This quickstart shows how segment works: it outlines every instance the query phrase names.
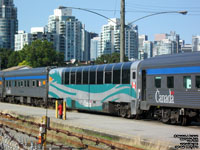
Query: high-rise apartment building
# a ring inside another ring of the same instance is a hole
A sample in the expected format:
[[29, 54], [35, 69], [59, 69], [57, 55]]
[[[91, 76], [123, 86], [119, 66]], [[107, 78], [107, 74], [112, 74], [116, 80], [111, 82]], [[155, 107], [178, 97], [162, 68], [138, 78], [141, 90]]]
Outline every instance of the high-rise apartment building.
[[97, 59], [98, 55], [98, 51], [99, 47], [97, 46], [99, 46], [99, 42], [100, 38], [99, 37], [95, 37], [91, 39], [90, 52], [90, 60], [94, 61], [95, 60]]
[[26, 32], [22, 30], [17, 32], [19, 33], [17, 34], [15, 34], [15, 49], [13, 50], [17, 51], [22, 50], [22, 49], [25, 45], [29, 45], [31, 42], [31, 34], [30, 33], [26, 33]]
[[158, 55], [169, 54], [180, 53], [181, 51], [181, 46], [179, 42], [180, 40], [179, 35], [174, 32], [171, 31], [170, 34], [156, 34], [155, 37], [153, 52], [153, 56]]
[[37, 28], [33, 27], [35, 28], [31, 28], [31, 33], [27, 33], [24, 31], [18, 31], [18, 34], [15, 34], [15, 51], [18, 51], [23, 49], [24, 45], [28, 45], [32, 43], [33, 41], [38, 40], [46, 40], [53, 43], [53, 46], [55, 50], [57, 49], [58, 37], [58, 35], [54, 33], [50, 33], [46, 32], [45, 31], [43, 27], [35, 27]]
[[58, 7], [60, 8], [54, 10], [54, 15], [49, 16], [49, 18], [47, 27], [47, 31], [51, 33], [55, 33], [59, 35], [58, 40], [59, 41], [57, 50], [64, 53], [65, 55], [65, 61], [69, 61], [73, 59], [75, 59], [79, 61], [85, 61], [85, 47], [86, 43], [83, 43], [84, 39], [87, 35], [87, 34], [85, 31], [84, 25], [77, 19], [76, 20], [75, 16], [72, 16], [72, 11], [70, 8], [62, 7]]
[[15, 34], [17, 33], [18, 27], [17, 13], [17, 9], [14, 5], [13, 0], [0, 0], [0, 37], [2, 41], [2, 46], [3, 48], [12, 49], [14, 50], [14, 42]]
[[[98, 56], [100, 56], [104, 54], [111, 54], [115, 52], [120, 52], [120, 19], [116, 18], [108, 20], [108, 24], [102, 26], [102, 30], [100, 36], [99, 47]], [[125, 55], [130, 59], [137, 59], [138, 55], [138, 31], [137, 26], [131, 25], [130, 26], [126, 26], [125, 31]]]
[[196, 36], [192, 36], [192, 51], [200, 51], [200, 36], [198, 35]]
[[148, 41], [148, 36], [146, 35], [139, 35], [139, 48], [138, 46], [139, 53], [138, 58], [140, 59], [144, 59], [152, 57], [153, 49], [153, 43], [150, 41]]

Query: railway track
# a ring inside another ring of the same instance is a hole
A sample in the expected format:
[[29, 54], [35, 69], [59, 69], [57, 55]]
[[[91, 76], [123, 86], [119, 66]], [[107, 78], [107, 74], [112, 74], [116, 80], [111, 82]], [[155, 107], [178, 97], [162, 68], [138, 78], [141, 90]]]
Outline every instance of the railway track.
[[[87, 135], [74, 132], [57, 128], [49, 128], [47, 132], [47, 145], [49, 146], [53, 146], [62, 149], [83, 148], [81, 149], [98, 150], [110, 149], [121, 150], [143, 150], [142, 148], [138, 148], [134, 146], [123, 144], [118, 142], [105, 139]], [[15, 117], [9, 114], [1, 113], [0, 114], [0, 126], [7, 129], [15, 131], [17, 133], [21, 133], [33, 138], [38, 139], [39, 131], [39, 127], [43, 125], [40, 124], [35, 122], [25, 120], [18, 117]]]

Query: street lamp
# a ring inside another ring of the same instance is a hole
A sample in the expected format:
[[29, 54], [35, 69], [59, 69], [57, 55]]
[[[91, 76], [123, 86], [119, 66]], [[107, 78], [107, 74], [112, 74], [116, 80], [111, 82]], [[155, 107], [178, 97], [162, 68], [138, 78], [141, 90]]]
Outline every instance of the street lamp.
[[159, 12], [147, 15], [137, 19], [127, 24], [130, 25], [136, 22], [137, 21], [141, 20], [148, 17], [161, 14], [172, 13], [176, 13], [180, 14], [185, 15], [189, 12], [186, 11], [168, 11], [164, 12]]
[[[164, 12], [159, 12], [147, 15], [137, 19], [129, 23], [127, 24], [129, 25], [125, 25], [125, 27], [129, 26], [134, 23], [138, 21], [151, 16], [163, 14], [170, 13], [176, 13], [180, 14], [185, 15], [189, 12], [186, 11], [168, 11]], [[120, 62], [123, 62], [124, 60], [125, 43], [124, 34], [125, 36], [125, 31], [124, 29], [122, 30], [121, 30], [120, 34], [120, 40], [121, 38], [120, 42], [123, 42], [119, 44], [123, 46], [120, 47]], [[121, 23], [121, 28], [122, 29], [123, 23]], [[125, 11], [121, 11], [121, 13], [123, 12]], [[120, 18], [123, 19], [125, 18]]]

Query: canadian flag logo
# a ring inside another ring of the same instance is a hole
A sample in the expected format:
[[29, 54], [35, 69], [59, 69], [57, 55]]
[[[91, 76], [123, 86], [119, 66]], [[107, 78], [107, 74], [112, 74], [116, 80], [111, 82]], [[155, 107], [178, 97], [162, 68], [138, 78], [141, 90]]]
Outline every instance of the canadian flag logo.
[[170, 91], [170, 95], [174, 95], [175, 94], [174, 91]]
[[136, 83], [134, 82], [132, 82], [132, 88], [136, 89]]

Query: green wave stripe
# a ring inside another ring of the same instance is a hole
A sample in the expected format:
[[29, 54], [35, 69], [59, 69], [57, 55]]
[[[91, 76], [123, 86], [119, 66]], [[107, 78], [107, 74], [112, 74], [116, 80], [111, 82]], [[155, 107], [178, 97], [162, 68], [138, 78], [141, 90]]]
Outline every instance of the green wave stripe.
[[128, 87], [126, 86], [130, 87], [130, 84], [121, 84], [123, 85], [119, 85], [115, 88], [117, 89], [123, 87]]
[[103, 99], [101, 102], [103, 103], [105, 101], [109, 98], [116, 95], [121, 94], [123, 93], [131, 96], [130, 89], [131, 88], [126, 88], [121, 90], [120, 90], [112, 94], [111, 94]]
[[53, 82], [58, 82], [56, 83], [61, 84], [61, 77], [58, 71], [54, 72], [56, 73], [50, 74], [50, 77], [54, 78], [53, 79], [52, 83]]
[[97, 93], [103, 93], [108, 91], [114, 88], [116, 85], [110, 84], [105, 84], [101, 85], [66, 85], [64, 86], [75, 90], [76, 90], [84, 92]]
[[75, 93], [69, 92], [59, 88], [52, 84], [49, 85], [55, 88], [60, 91], [69, 95], [78, 95]]
[[59, 98], [59, 96], [54, 93], [50, 91], [47, 93], [54, 98]]

